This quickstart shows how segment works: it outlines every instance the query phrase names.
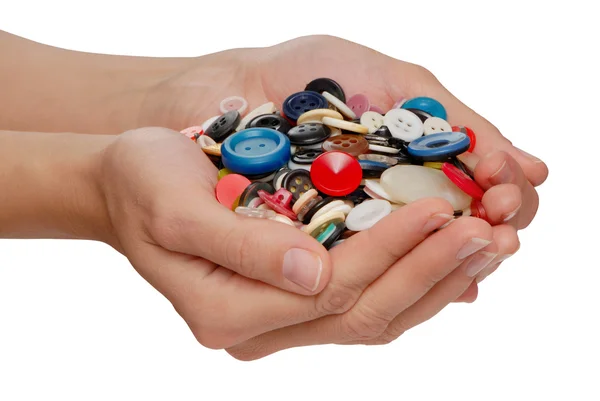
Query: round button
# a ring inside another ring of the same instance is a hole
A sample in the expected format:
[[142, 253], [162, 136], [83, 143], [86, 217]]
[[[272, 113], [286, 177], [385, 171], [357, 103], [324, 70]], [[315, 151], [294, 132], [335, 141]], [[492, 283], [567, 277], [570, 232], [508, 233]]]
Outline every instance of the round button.
[[200, 136], [203, 135], [204, 131], [203, 132], [202, 126], [193, 126], [191, 127], [190, 127], [180, 131], [180, 133], [184, 135], [194, 141]]
[[440, 102], [434, 99], [427, 97], [417, 97], [409, 100], [405, 102], [402, 106], [403, 109], [415, 109], [423, 111], [429, 114], [434, 117], [438, 117], [442, 119], [447, 120], [447, 114], [445, 109]]
[[468, 152], [473, 152], [474, 149], [476, 144], [476, 137], [474, 131], [468, 127], [464, 126], [455, 126], [451, 128], [453, 132], [461, 132], [467, 135], [470, 139], [470, 146], [468, 150]]
[[292, 162], [300, 164], [312, 164], [317, 157], [321, 155], [324, 151], [320, 149], [310, 149], [300, 148], [292, 157]]
[[225, 167], [234, 172], [244, 174], [261, 174], [274, 171], [286, 164], [290, 158], [290, 143], [288, 138], [283, 134], [275, 130], [267, 128], [250, 128], [238, 132], [226, 139], [221, 149], [222, 155], [222, 160]]
[[368, 200], [355, 207], [348, 215], [345, 222], [348, 229], [352, 231], [361, 231], [369, 229], [386, 216], [391, 213], [391, 204], [387, 200], [379, 199], [371, 199], [373, 200]]
[[452, 132], [452, 128], [449, 123], [442, 119], [437, 117], [429, 117], [424, 123], [424, 134], [427, 135], [444, 132]]
[[317, 196], [314, 200], [309, 202], [303, 209], [299, 214], [299, 218], [304, 224], [308, 224], [317, 213], [326, 206], [331, 203], [335, 201], [335, 198], [331, 197], [325, 197], [324, 200], [321, 196]]
[[222, 142], [230, 135], [234, 132], [240, 121], [240, 114], [237, 110], [233, 110], [224, 114], [214, 121], [208, 128], [205, 132], [205, 134], [213, 139], [217, 142]]
[[323, 154], [316, 159], [313, 164], [310, 173], [311, 179], [315, 187], [321, 192], [330, 196], [344, 196], [350, 194], [358, 188], [362, 179], [362, 170], [358, 161], [348, 153], [336, 151], [331, 151]]
[[283, 180], [283, 178], [292, 170], [286, 167], [283, 167], [275, 173], [275, 175], [272, 181], [275, 190], [279, 190], [281, 187]]
[[324, 92], [328, 92], [332, 94], [343, 102], [347, 101], [346, 100], [345, 94], [342, 88], [337, 82], [332, 79], [328, 78], [317, 78], [309, 83], [305, 88], [305, 91], [312, 91], [317, 92], [321, 94]]
[[302, 114], [310, 110], [327, 108], [328, 103], [324, 96], [316, 92], [310, 91], [304, 91], [295, 93], [287, 97], [283, 103], [282, 111], [285, 117], [295, 122]]
[[254, 109], [243, 118], [238, 125], [235, 130], [239, 131], [246, 128], [246, 126], [251, 120], [260, 115], [268, 114], [272, 114], [277, 110], [273, 102], [268, 102]]
[[258, 197], [258, 191], [261, 190], [265, 191], [271, 194], [273, 194], [275, 191], [272, 185], [262, 182], [253, 182], [244, 190], [240, 196], [239, 203], [240, 206], [249, 207], [252, 201]]
[[215, 192], [217, 201], [226, 207], [231, 210], [236, 201], [244, 191], [251, 183], [246, 177], [238, 174], [228, 174], [218, 181], [215, 188]]
[[240, 115], [244, 115], [247, 110], [248, 106], [248, 102], [242, 97], [238, 96], [231, 96], [221, 101], [220, 106], [220, 112], [224, 114], [230, 111], [234, 110], [238, 111]]
[[333, 127], [339, 128], [339, 129], [358, 133], [363, 134], [368, 134], [368, 128], [359, 124], [353, 122], [342, 120], [335, 119], [327, 117], [323, 117], [323, 124]]
[[291, 127], [290, 123], [286, 119], [279, 115], [273, 114], [264, 114], [256, 117], [249, 121], [245, 128], [268, 128], [276, 130], [282, 133], [287, 134]]
[[323, 149], [325, 152], [336, 151], [341, 151], [349, 154], [353, 156], [357, 156], [367, 152], [369, 148], [369, 143], [364, 137], [357, 135], [343, 134], [327, 139], [323, 144]]
[[[312, 188], [300, 196], [294, 204], [292, 208], [293, 212], [297, 214], [298, 215], [299, 213], [311, 200], [316, 199], [318, 195], [318, 191], [316, 189]], [[297, 217], [300, 218], [300, 216]]]
[[406, 109], [416, 115], [421, 121], [422, 122], [424, 123], [427, 119], [432, 117], [433, 116], [421, 110], [415, 109]]
[[278, 213], [283, 215], [293, 220], [297, 220], [296, 214], [291, 210], [290, 206], [292, 198], [292, 194], [284, 188], [282, 188], [273, 194], [260, 190], [258, 192], [259, 197], [264, 201], [266, 205]]
[[477, 200], [481, 201], [484, 194], [483, 189], [473, 180], [465, 173], [455, 166], [449, 163], [444, 162], [441, 169], [448, 178], [458, 187], [464, 192], [468, 195]]
[[363, 178], [379, 178], [384, 171], [389, 167], [387, 164], [374, 161], [364, 160], [359, 160], [359, 164], [361, 165]]
[[353, 111], [357, 118], [360, 118], [365, 112], [369, 111], [371, 105], [369, 100], [367, 96], [363, 94], [356, 94], [349, 98], [346, 104], [349, 108]]
[[336, 119], [343, 120], [343, 116], [338, 112], [334, 110], [328, 109], [314, 109], [302, 114], [298, 119], [296, 124], [302, 124], [312, 122], [316, 122], [321, 123], [323, 117], [328, 117]]
[[425, 161], [444, 161], [449, 158], [465, 152], [470, 147], [470, 141], [467, 135], [460, 132], [449, 132], [447, 133], [440, 133], [423, 136], [411, 142], [408, 147], [408, 152], [413, 158]]
[[369, 153], [370, 154], [363, 154], [358, 156], [359, 161], [360, 160], [368, 160], [386, 164], [389, 167], [391, 167], [397, 164], [398, 164], [398, 160], [384, 155], [377, 154], [373, 154]]
[[321, 123], [315, 122], [306, 123], [298, 125], [289, 130], [287, 134], [291, 144], [303, 146], [322, 142], [329, 137], [331, 132], [329, 127]]
[[347, 118], [352, 120], [356, 118], [355, 113], [346, 105], [344, 101], [341, 100], [329, 92], [326, 91], [322, 93], [324, 98], [328, 101], [328, 103], [336, 109]]
[[384, 126], [384, 119], [383, 115], [373, 111], [367, 111], [361, 114], [360, 120], [360, 124], [368, 128], [369, 134], [373, 134]]
[[330, 249], [333, 245], [339, 238], [345, 229], [346, 227], [344, 222], [333, 223], [332, 221], [327, 227], [317, 238], [317, 239], [326, 249]]
[[410, 142], [422, 136], [423, 134], [423, 124], [419, 118], [413, 113], [404, 109], [393, 109], [387, 112], [384, 118], [385, 127], [386, 125], [390, 131], [392, 136], [407, 142]]
[[314, 188], [311, 178], [310, 173], [305, 170], [293, 170], [285, 176], [282, 183], [282, 187], [288, 190], [292, 195], [293, 202], [294, 201], [298, 200], [301, 195]]

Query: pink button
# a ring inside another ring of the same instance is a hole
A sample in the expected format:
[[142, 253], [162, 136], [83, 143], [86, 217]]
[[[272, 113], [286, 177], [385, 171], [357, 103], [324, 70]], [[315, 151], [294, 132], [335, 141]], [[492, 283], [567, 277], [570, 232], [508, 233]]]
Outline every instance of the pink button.
[[378, 113], [384, 115], [385, 113], [381, 108], [375, 105], [371, 105], [369, 109], [369, 111], [377, 112]]
[[357, 118], [360, 118], [364, 112], [369, 111], [370, 107], [370, 102], [368, 98], [363, 94], [356, 94], [348, 99], [346, 103], [349, 108], [355, 113]]
[[284, 215], [292, 220], [297, 220], [297, 217], [290, 207], [292, 199], [292, 193], [288, 191], [284, 188], [281, 188], [273, 194], [271, 194], [263, 190], [260, 190], [257, 192], [260, 198], [272, 209], [278, 213]]
[[248, 102], [244, 98], [237, 96], [233, 96], [225, 99], [221, 101], [220, 106], [220, 111], [224, 114], [228, 112], [233, 110], [237, 110], [242, 117], [246, 111], [248, 107]]
[[201, 126], [194, 126], [190, 127], [180, 131], [180, 133], [184, 135], [194, 141], [200, 136], [203, 135], [204, 132]]

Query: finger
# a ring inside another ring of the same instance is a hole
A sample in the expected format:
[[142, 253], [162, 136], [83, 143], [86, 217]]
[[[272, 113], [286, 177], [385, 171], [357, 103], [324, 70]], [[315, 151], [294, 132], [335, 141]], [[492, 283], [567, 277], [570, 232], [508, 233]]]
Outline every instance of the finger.
[[478, 286], [477, 282], [472, 282], [470, 286], [455, 300], [452, 302], [459, 303], [474, 303], [478, 296]]
[[[435, 230], [452, 220], [453, 208], [448, 202], [440, 198], [429, 198], [420, 200], [402, 207], [380, 221], [368, 230], [357, 233], [342, 243], [343, 246], [336, 247], [331, 250], [332, 258], [338, 268], [334, 270], [329, 285], [317, 298], [317, 308], [325, 314], [337, 314], [345, 312], [351, 308], [366, 288], [381, 275], [394, 263], [401, 258], [422, 241]], [[353, 248], [354, 252], [347, 251]]]
[[[479, 249], [489, 244], [492, 239], [492, 231], [490, 225], [481, 220], [473, 218], [461, 218], [426, 239], [387, 271], [367, 289], [356, 305], [349, 311], [340, 315], [332, 315], [302, 324], [288, 327], [264, 334], [227, 350], [230, 354], [239, 359], [247, 360], [259, 358], [284, 349], [298, 346], [331, 343], [344, 343], [350, 341], [364, 340], [368, 336], [376, 337], [384, 332], [389, 322], [397, 315], [397, 311], [415, 302], [446, 274]], [[446, 262], [436, 265], [428, 264], [433, 260]], [[490, 255], [484, 254], [484, 258], [490, 259]], [[474, 269], [468, 270], [474, 276]], [[378, 294], [373, 288], [378, 287]], [[473, 281], [472, 276], [468, 281]]]
[[483, 270], [477, 275], [476, 280], [479, 284], [481, 282], [498, 268], [501, 263], [515, 254], [520, 249], [520, 243], [516, 229], [510, 225], [502, 224], [493, 227], [493, 231], [494, 243], [496, 243], [498, 247], [498, 256]]
[[476, 133], [477, 141], [474, 151], [478, 156], [484, 156], [496, 150], [501, 150], [507, 152], [521, 165], [525, 175], [532, 185], [537, 186], [541, 185], [547, 178], [548, 174], [548, 168], [546, 164], [538, 158], [512, 145], [512, 142], [503, 136], [497, 128], [484, 118], [468, 107], [453, 95], [436, 80], [431, 80], [429, 85], [423, 85], [423, 89], [424, 93], [419, 96], [430, 96], [440, 102], [446, 109], [448, 116], [448, 122], [452, 125], [464, 125], [470, 127]]
[[488, 222], [494, 225], [507, 223], [511, 221], [516, 222], [515, 217], [521, 208], [522, 200], [521, 190], [515, 184], [501, 184], [492, 187], [485, 192], [482, 201], [483, 206], [486, 212]]

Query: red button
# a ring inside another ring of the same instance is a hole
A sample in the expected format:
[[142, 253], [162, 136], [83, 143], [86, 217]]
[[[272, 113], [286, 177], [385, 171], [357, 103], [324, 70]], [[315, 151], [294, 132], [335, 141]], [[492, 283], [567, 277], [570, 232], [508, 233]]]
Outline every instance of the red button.
[[472, 153], [474, 149], [476, 144], [476, 138], [475, 134], [473, 130], [465, 126], [453, 126], [452, 129], [453, 132], [461, 132], [467, 135], [470, 139], [470, 146], [468, 150], [467, 151]]
[[471, 204], [471, 216], [482, 219], [486, 221], [487, 221], [487, 214], [483, 205], [479, 200], [473, 199], [472, 203]]
[[479, 201], [482, 199], [484, 192], [479, 185], [466, 174], [458, 168], [452, 164], [446, 162], [442, 164], [442, 170], [449, 179], [464, 192], [473, 198]]
[[215, 191], [218, 202], [231, 210], [233, 205], [236, 200], [251, 183], [251, 181], [242, 175], [236, 174], [228, 174], [219, 180], [216, 185]]
[[286, 188], [282, 188], [271, 194], [263, 190], [260, 190], [257, 192], [260, 198], [272, 209], [278, 213], [288, 217], [293, 220], [297, 220], [297, 216], [292, 210], [290, 206], [292, 199], [292, 193], [285, 189]]
[[332, 196], [344, 196], [350, 194], [358, 188], [362, 179], [362, 169], [358, 161], [350, 154], [338, 151], [330, 151], [323, 154], [316, 158], [311, 167], [310, 174], [311, 180], [316, 188], [323, 193]]

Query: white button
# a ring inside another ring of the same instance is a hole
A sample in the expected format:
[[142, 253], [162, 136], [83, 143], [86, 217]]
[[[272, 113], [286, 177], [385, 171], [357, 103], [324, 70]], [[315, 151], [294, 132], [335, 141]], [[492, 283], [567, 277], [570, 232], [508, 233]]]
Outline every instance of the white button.
[[365, 193], [367, 188], [368, 189], [372, 192], [378, 197], [389, 201], [392, 202], [392, 196], [386, 192], [379, 182], [379, 180], [367, 180], [366, 182], [365, 189]]
[[352, 120], [356, 119], [356, 115], [346, 104], [336, 97], [328, 92], [324, 91], [322, 94], [328, 102], [337, 108], [341, 114], [348, 118]]
[[272, 114], [277, 110], [273, 102], [269, 102], [264, 104], [253, 110], [242, 119], [235, 131], [239, 131], [245, 129], [246, 125], [254, 118], [260, 115], [267, 114]]
[[400, 153], [400, 149], [395, 148], [391, 147], [388, 147], [380, 145], [369, 144], [369, 150], [370, 150], [374, 152], [378, 152], [390, 154], [396, 154]]
[[248, 107], [248, 102], [243, 97], [237, 96], [231, 96], [221, 101], [220, 106], [220, 111], [224, 114], [232, 110], [237, 110], [240, 115], [243, 116]]
[[201, 135], [203, 136], [198, 137], [197, 142], [202, 148], [213, 146], [217, 145], [217, 143], [210, 137], [206, 135]]
[[405, 109], [393, 109], [388, 111], [384, 117], [384, 122], [390, 131], [393, 137], [398, 138], [406, 142], [410, 142], [422, 136], [423, 134], [423, 124], [417, 115]]
[[337, 208], [338, 207], [343, 206], [346, 204], [341, 200], [334, 200], [324, 206], [314, 214], [310, 221], [312, 221], [327, 213], [332, 210]]
[[292, 170], [301, 169], [309, 171], [311, 170], [311, 164], [299, 164], [294, 162], [290, 159], [288, 162], [287, 167]]
[[376, 112], [371, 111], [367, 111], [362, 114], [360, 120], [360, 124], [368, 128], [368, 133], [372, 134], [384, 125], [384, 117], [380, 114]]
[[424, 124], [424, 134], [426, 135], [445, 132], [452, 132], [452, 128], [448, 122], [438, 117], [430, 117], [425, 120]]
[[367, 200], [356, 206], [349, 214], [346, 219], [346, 227], [352, 231], [362, 231], [370, 228], [383, 218], [391, 213], [392, 208], [389, 201], [378, 199], [371, 200]]

